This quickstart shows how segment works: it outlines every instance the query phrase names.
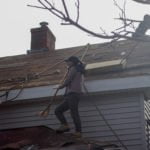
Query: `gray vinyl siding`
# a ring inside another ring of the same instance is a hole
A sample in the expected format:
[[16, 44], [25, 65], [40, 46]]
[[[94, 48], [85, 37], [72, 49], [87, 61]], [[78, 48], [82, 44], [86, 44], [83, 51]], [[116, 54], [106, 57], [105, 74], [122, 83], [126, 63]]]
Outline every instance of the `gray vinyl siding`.
[[147, 123], [145, 128], [147, 129], [145, 130], [146, 132], [147, 144], [148, 150], [150, 150], [150, 121], [149, 123], [146, 121], [150, 120], [150, 102], [149, 101], [145, 101], [144, 103], [145, 111], [145, 117], [146, 123]]
[[[143, 131], [141, 125], [141, 114], [140, 99], [140, 95], [137, 93], [129, 94], [131, 93], [119, 93], [121, 94], [101, 95], [97, 95], [89, 97], [85, 97], [81, 100], [79, 108], [81, 118], [82, 122], [83, 135], [84, 137], [96, 140], [113, 142], [114, 143], [120, 144], [115, 137], [108, 127], [105, 122], [100, 115], [99, 110], [105, 117], [107, 121], [123, 142], [128, 148], [128, 150], [146, 150], [142, 141], [143, 137]], [[46, 104], [42, 102], [38, 103], [26, 104], [19, 105], [15, 105], [7, 107], [0, 107], [0, 129], [4, 129], [24, 127], [33, 126], [44, 125], [48, 126], [52, 128], [58, 128], [59, 124], [58, 120], [55, 118], [54, 111], [56, 104], [51, 107], [50, 115], [46, 118], [41, 118], [36, 114], [44, 109]], [[66, 115], [73, 132], [73, 125], [71, 117], [68, 111]]]

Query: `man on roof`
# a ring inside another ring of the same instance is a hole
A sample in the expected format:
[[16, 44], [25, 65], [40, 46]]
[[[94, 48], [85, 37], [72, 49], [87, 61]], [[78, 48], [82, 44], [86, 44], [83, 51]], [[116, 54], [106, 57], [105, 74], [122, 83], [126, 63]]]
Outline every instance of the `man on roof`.
[[72, 56], [65, 60], [68, 69], [64, 82], [57, 88], [61, 89], [65, 88], [65, 93], [63, 98], [63, 102], [55, 109], [55, 114], [59, 121], [60, 121], [61, 125], [56, 131], [59, 132], [66, 132], [70, 130], [70, 128], [65, 117], [63, 113], [68, 110], [70, 110], [71, 116], [73, 120], [75, 127], [75, 131], [74, 135], [80, 137], [81, 135], [81, 122], [79, 114], [78, 107], [79, 102], [82, 91], [83, 77], [85, 72], [85, 68], [83, 64], [77, 57], [73, 56]]

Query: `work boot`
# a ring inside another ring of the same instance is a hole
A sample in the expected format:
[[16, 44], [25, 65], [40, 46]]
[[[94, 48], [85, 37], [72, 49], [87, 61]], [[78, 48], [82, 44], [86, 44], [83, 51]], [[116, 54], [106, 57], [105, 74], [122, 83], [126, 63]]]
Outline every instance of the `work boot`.
[[58, 129], [56, 129], [57, 134], [58, 133], [61, 133], [70, 131], [70, 129], [69, 125], [62, 124]]
[[81, 132], [76, 132], [72, 134], [74, 135], [73, 136], [76, 138], [81, 138], [82, 136]]

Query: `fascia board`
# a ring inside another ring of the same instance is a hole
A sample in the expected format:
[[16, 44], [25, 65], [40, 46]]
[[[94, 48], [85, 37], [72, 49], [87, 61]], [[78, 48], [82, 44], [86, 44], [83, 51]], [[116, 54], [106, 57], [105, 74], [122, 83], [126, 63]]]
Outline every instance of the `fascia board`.
[[[142, 89], [146, 90], [147, 94], [149, 94], [150, 84], [150, 76], [138, 76], [134, 77], [119, 78], [113, 79], [97, 80], [87, 81], [86, 80], [85, 85], [89, 93], [108, 93], [120, 91], [127, 90], [131, 90], [138, 89], [142, 90]], [[53, 89], [58, 85], [51, 85], [47, 86], [43, 86], [30, 88], [24, 88], [20, 95], [15, 99], [15, 101], [20, 100], [37, 99], [49, 97], [54, 95], [56, 89]], [[8, 96], [8, 100], [14, 97], [18, 94], [19, 90], [17, 88], [16, 90], [11, 90]], [[64, 91], [64, 89], [63, 89], [58, 92], [57, 96], [63, 95]], [[6, 98], [4, 97], [0, 97], [0, 102], [5, 101]], [[1, 95], [6, 91], [1, 91], [0, 94]]]

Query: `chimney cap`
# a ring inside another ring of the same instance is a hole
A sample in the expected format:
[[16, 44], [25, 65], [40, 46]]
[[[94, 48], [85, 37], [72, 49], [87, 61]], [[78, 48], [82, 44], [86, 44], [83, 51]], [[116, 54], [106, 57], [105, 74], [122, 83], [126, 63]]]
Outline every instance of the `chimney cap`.
[[41, 28], [43, 26], [47, 26], [48, 24], [48, 22], [44, 21], [42, 22], [40, 22]]

